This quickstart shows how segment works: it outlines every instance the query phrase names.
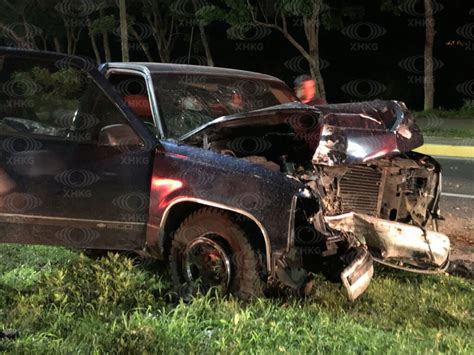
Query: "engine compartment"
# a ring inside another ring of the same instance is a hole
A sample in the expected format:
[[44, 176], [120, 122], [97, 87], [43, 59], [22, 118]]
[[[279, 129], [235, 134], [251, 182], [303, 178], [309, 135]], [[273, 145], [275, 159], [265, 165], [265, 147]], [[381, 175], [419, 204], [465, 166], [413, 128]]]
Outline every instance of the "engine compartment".
[[413, 152], [404, 153], [388, 158], [381, 158], [370, 160], [363, 164], [332, 165], [315, 164], [312, 160], [311, 141], [282, 133], [268, 133], [260, 137], [254, 136], [250, 138], [222, 140], [207, 143], [209, 149], [263, 166], [273, 171], [278, 171], [305, 184], [320, 203], [325, 216], [332, 216], [350, 212], [360, 213], [383, 219], [425, 227], [432, 218], [438, 218], [437, 201], [438, 201], [441, 167], [432, 157]]

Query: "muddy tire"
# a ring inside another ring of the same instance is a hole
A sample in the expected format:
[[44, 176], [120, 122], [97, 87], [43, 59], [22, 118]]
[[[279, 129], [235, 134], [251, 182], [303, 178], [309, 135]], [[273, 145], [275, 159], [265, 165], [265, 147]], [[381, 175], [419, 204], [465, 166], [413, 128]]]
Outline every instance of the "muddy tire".
[[174, 285], [178, 288], [179, 297], [186, 298], [200, 291], [204, 293], [213, 288], [221, 294], [232, 294], [242, 299], [248, 299], [263, 296], [265, 288], [263, 256], [253, 249], [249, 241], [249, 234], [241, 223], [234, 221], [228, 212], [210, 208], [203, 208], [193, 213], [181, 224], [172, 241], [169, 255], [170, 269]]

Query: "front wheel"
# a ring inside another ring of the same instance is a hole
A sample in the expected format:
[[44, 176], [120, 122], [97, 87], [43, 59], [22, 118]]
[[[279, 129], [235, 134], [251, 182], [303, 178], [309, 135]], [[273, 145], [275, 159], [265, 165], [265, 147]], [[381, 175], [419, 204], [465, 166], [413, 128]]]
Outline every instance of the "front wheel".
[[198, 289], [202, 292], [206, 292], [212, 288], [217, 289], [220, 294], [233, 294], [243, 299], [262, 296], [265, 288], [263, 258], [261, 254], [254, 250], [249, 242], [250, 235], [246, 231], [242, 224], [233, 221], [230, 214], [220, 210], [208, 208], [203, 208], [190, 215], [181, 225], [177, 231], [171, 245], [170, 256], [170, 266], [173, 282], [178, 285], [187, 285], [191, 287], [183, 288], [189, 292]]

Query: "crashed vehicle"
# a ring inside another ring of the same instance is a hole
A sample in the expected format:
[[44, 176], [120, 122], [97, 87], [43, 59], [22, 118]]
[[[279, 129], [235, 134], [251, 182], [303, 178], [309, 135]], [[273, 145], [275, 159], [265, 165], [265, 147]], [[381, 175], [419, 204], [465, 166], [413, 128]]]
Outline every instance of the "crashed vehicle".
[[410, 271], [441, 272], [448, 266], [449, 239], [437, 231], [441, 185], [441, 167], [433, 158], [411, 151], [423, 144], [422, 135], [404, 104], [396, 101], [376, 101], [311, 107], [298, 102], [289, 88], [281, 81], [271, 76], [237, 70], [173, 64], [141, 63], [108, 63], [97, 68], [86, 59], [44, 52], [0, 48], [0, 194], [1, 242], [9, 243], [61, 245], [89, 250], [123, 250], [135, 252], [145, 257], [168, 260], [175, 285], [195, 285], [204, 290], [215, 287], [243, 298], [264, 295], [270, 288], [283, 287], [298, 290], [305, 286], [309, 272], [319, 272], [342, 283], [347, 297], [352, 301], [367, 289], [373, 274], [373, 261]]

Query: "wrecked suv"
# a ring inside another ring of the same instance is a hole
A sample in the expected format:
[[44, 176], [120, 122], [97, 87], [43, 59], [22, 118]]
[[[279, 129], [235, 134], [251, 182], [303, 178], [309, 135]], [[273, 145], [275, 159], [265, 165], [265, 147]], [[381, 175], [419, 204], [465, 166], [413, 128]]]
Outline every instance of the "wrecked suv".
[[150, 258], [167, 259], [176, 285], [193, 285], [184, 289], [216, 287], [244, 298], [262, 295], [271, 287], [302, 288], [311, 272], [319, 272], [342, 283], [349, 299], [353, 300], [367, 288], [373, 273], [373, 260], [387, 265], [412, 271], [435, 272], [443, 270], [448, 265], [449, 239], [437, 231], [441, 185], [440, 166], [433, 158], [411, 151], [423, 143], [421, 134], [403, 103], [392, 101], [379, 101], [311, 107], [297, 102], [290, 89], [281, 81], [271, 76], [235, 70], [171, 64], [130, 63], [110, 63], [98, 67], [85, 59], [43, 52], [0, 48], [0, 194], [1, 242], [58, 245], [91, 250], [128, 250]]

